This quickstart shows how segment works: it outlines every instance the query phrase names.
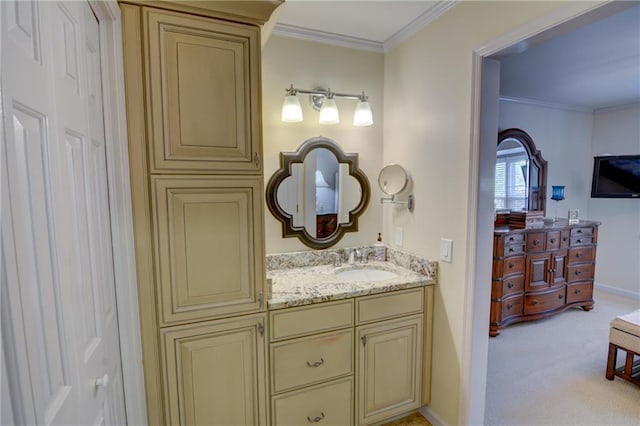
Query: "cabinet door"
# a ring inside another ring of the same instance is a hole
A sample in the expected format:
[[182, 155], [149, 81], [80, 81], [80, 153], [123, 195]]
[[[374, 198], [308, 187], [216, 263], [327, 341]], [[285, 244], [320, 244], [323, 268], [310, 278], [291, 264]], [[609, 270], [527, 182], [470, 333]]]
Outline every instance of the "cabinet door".
[[166, 417], [171, 425], [216, 425], [253, 426], [266, 424], [266, 383], [264, 323], [264, 314], [233, 319], [166, 328], [161, 331], [164, 352], [165, 392], [167, 400]]
[[149, 131], [151, 171], [190, 170], [216, 173], [233, 172], [261, 172], [259, 100], [260, 96], [259, 41], [260, 28], [252, 26], [145, 8], [143, 14], [149, 96], [148, 100], [151, 123]]
[[551, 257], [550, 261], [551, 267], [550, 280], [549, 284], [552, 287], [563, 285], [567, 283], [568, 274], [567, 263], [568, 257], [566, 249], [562, 251], [556, 251], [551, 253]]
[[264, 250], [262, 244], [262, 178], [183, 177], [152, 177], [155, 227], [161, 302], [161, 310], [163, 324], [260, 311], [262, 302]]
[[420, 407], [420, 395], [422, 371], [419, 350], [422, 345], [422, 315], [387, 321], [357, 328], [359, 348], [358, 362], [356, 370], [358, 391], [358, 424], [370, 424]]
[[550, 261], [550, 257], [548, 253], [541, 253], [539, 254], [527, 255], [527, 260], [525, 284], [525, 291], [533, 291], [540, 289], [547, 288], [549, 285], [549, 276], [551, 270]]

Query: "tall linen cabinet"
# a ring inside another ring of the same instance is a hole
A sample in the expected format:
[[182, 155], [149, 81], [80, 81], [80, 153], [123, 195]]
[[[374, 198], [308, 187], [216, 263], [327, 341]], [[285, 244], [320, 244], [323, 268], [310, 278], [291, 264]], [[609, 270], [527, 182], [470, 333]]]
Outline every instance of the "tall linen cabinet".
[[204, 424], [267, 425], [268, 419], [265, 322], [266, 318], [264, 247], [263, 178], [261, 128], [260, 28], [280, 1], [240, 2], [197, 2], [133, 1], [121, 2], [130, 165], [144, 369], [149, 424]]

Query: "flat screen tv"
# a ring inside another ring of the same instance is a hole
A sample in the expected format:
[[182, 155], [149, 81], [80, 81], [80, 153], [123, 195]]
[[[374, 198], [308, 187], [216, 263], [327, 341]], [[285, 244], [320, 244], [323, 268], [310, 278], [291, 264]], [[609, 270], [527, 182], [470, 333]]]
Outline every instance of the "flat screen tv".
[[640, 198], [640, 155], [622, 155], [618, 156], [600, 156], [594, 157], [594, 164], [591, 195], [592, 198]]

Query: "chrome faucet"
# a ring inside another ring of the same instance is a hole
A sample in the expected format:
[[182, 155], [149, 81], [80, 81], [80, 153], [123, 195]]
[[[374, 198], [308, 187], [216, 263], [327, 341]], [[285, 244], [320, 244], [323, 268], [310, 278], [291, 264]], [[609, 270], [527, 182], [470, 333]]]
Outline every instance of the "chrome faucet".
[[331, 254], [335, 256], [335, 258], [333, 264], [334, 267], [338, 267], [342, 266], [342, 257], [340, 252], [335, 252]]
[[373, 252], [369, 249], [365, 248], [366, 249], [363, 249], [361, 257], [361, 263], [368, 263], [368, 258], [372, 253]]
[[359, 250], [357, 249], [355, 249], [351, 251], [349, 255], [348, 262], [351, 265], [355, 264], [356, 260], [360, 260], [361, 259], [361, 255]]

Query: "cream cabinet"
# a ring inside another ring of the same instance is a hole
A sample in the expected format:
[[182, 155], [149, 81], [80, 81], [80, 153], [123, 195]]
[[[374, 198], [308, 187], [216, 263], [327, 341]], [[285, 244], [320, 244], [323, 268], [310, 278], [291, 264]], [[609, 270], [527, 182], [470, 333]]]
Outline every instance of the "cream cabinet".
[[260, 26], [282, 1], [239, 2], [151, 1], [121, 0], [128, 135], [139, 303], [148, 419], [149, 424], [193, 425], [198, 424], [263, 425], [269, 422], [265, 292], [263, 183], [261, 152]]
[[431, 322], [433, 289], [423, 287], [298, 307], [269, 311], [270, 333], [270, 365], [271, 417], [273, 426], [298, 425], [312, 423], [335, 425], [364, 425], [378, 423], [412, 411], [427, 403], [430, 384]]

